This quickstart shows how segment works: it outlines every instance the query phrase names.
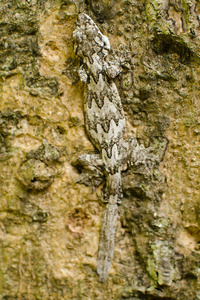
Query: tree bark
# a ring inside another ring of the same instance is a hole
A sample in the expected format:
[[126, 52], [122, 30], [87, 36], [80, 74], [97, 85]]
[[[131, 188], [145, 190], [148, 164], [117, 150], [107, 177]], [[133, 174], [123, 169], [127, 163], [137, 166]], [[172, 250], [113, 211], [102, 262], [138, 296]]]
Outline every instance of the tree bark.
[[[0, 170], [0, 299], [159, 299], [200, 299], [200, 204], [199, 200], [200, 106], [199, 102], [200, 74], [199, 4], [197, 0], [166, 1], [156, 0], [105, 0], [101, 1], [55, 0], [5, 0], [0, 5]], [[77, 162], [80, 155], [96, 152], [85, 132], [85, 126], [83, 114], [84, 86], [79, 80], [77, 71], [80, 64], [74, 53], [72, 35], [79, 12], [88, 14], [111, 43], [111, 58], [117, 56], [122, 62], [122, 71], [115, 79], [125, 113], [127, 127], [126, 136], [136, 138], [140, 146], [144, 144], [144, 149], [152, 147], [153, 154], [158, 156], [161, 162], [148, 173], [143, 164], [129, 166], [129, 170], [122, 173], [123, 197], [119, 211], [114, 256], [108, 280], [99, 284], [96, 269], [101, 220], [105, 209], [101, 192], [104, 182], [101, 163], [97, 161], [92, 171], [85, 161], [84, 166]]]

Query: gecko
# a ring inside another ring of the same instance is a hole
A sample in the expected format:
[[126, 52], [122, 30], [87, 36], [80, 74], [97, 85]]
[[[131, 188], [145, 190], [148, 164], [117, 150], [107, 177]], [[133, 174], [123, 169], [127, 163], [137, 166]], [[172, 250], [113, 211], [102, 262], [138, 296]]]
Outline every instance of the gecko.
[[86, 130], [89, 137], [94, 146], [98, 149], [103, 163], [106, 180], [106, 191], [104, 196], [107, 203], [102, 222], [98, 254], [97, 271], [99, 275], [99, 282], [106, 282], [108, 275], [111, 266], [114, 250], [114, 243], [118, 212], [118, 205], [122, 199], [121, 176], [119, 153], [119, 148], [122, 142], [125, 132], [125, 119], [120, 97], [116, 85], [112, 79], [120, 73], [120, 68], [113, 69], [109, 71], [108, 65], [105, 59], [110, 49], [110, 44], [108, 38], [102, 34], [91, 18], [85, 14], [80, 14], [77, 22], [75, 31], [73, 33], [73, 37], [75, 44], [75, 53], [82, 58], [83, 63], [79, 71], [79, 75], [82, 82], [86, 84], [84, 107], [84, 113]]
[[99, 152], [99, 154], [86, 154], [81, 156], [82, 165], [94, 172], [96, 171], [98, 176], [104, 176], [106, 184], [103, 199], [106, 205], [102, 220], [97, 262], [97, 272], [99, 276], [99, 281], [103, 283], [107, 280], [111, 266], [114, 252], [115, 236], [118, 214], [118, 208], [123, 196], [122, 191], [121, 172], [127, 169], [130, 162], [147, 164], [143, 161], [156, 161], [152, 155], [149, 156], [146, 150], [141, 148], [135, 138], [130, 138], [124, 141], [125, 130], [126, 126], [124, 112], [118, 90], [114, 81], [114, 78], [119, 75], [122, 70], [122, 65], [116, 61], [115, 63], [108, 61], [108, 55], [111, 50], [110, 43], [107, 37], [103, 35], [92, 19], [84, 13], [80, 13], [78, 17], [73, 35], [74, 47], [75, 54], [81, 59], [81, 65], [78, 71], [80, 79], [85, 84], [84, 95], [84, 103], [83, 107], [84, 111], [85, 126], [88, 137], [94, 146]]

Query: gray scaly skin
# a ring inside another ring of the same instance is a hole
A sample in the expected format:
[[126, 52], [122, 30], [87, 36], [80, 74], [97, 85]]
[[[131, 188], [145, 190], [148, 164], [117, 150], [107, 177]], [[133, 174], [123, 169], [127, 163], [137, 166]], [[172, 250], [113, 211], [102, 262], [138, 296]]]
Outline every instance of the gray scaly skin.
[[[143, 166], [147, 174], [152, 171], [155, 165], [159, 163], [161, 159], [153, 154], [151, 147], [145, 148], [139, 145], [135, 138], [130, 138], [123, 141], [125, 130], [125, 119], [120, 97], [116, 86], [113, 80], [122, 70], [123, 59], [120, 63], [119, 59], [109, 60], [107, 55], [110, 50], [110, 44], [107, 38], [100, 31], [90, 17], [85, 14], [80, 14], [73, 35], [76, 55], [80, 57], [82, 62], [79, 72], [80, 79], [85, 85], [84, 108], [85, 125], [88, 136], [95, 147], [99, 150], [100, 154], [85, 154], [80, 156], [78, 164], [86, 171], [79, 182], [86, 184], [90, 182], [97, 186], [101, 183], [105, 176], [106, 182], [104, 200], [106, 206], [102, 222], [98, 254], [97, 271], [99, 275], [99, 282], [106, 282], [112, 262], [114, 250], [114, 244], [118, 213], [118, 206], [122, 198], [121, 172], [126, 170], [131, 166]], [[167, 142], [161, 152], [165, 153]], [[87, 178], [88, 173], [93, 174]]]
[[112, 79], [119, 74], [121, 70], [119, 67], [115, 68], [109, 68], [106, 57], [110, 49], [110, 45], [108, 39], [100, 31], [90, 17], [85, 14], [80, 14], [77, 21], [76, 28], [73, 34], [73, 38], [75, 43], [75, 49], [76, 55], [83, 58], [83, 63], [79, 71], [80, 78], [82, 82], [86, 83], [84, 108], [85, 124], [88, 135], [94, 146], [99, 150], [102, 160], [104, 168], [104, 172], [106, 177], [106, 198], [107, 203], [102, 222], [98, 255], [97, 271], [99, 275], [99, 282], [106, 282], [112, 261], [114, 249], [114, 242], [118, 213], [118, 205], [122, 199], [121, 182], [121, 170], [119, 154], [119, 148], [122, 142], [125, 131], [125, 121], [123, 109], [118, 91], [115, 84]]

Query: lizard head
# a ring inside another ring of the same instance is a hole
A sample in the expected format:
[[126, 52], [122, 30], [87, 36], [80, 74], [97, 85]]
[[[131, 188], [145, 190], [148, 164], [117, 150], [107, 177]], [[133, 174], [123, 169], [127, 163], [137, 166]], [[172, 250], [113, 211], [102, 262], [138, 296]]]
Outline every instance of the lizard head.
[[90, 59], [94, 54], [98, 54], [100, 56], [105, 57], [110, 49], [110, 44], [108, 38], [102, 34], [91, 18], [87, 15], [83, 13], [79, 15], [76, 25], [76, 27], [73, 33], [73, 37], [75, 44], [75, 51], [77, 55], [83, 57], [88, 57], [90, 61]]

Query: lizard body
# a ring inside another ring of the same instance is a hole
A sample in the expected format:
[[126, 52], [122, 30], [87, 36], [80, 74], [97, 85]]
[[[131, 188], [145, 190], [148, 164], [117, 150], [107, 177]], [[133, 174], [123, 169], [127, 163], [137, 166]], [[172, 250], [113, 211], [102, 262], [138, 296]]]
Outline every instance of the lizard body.
[[106, 57], [110, 49], [110, 45], [108, 39], [100, 31], [90, 17], [85, 14], [80, 14], [77, 23], [76, 28], [73, 34], [73, 38], [76, 46], [76, 54], [83, 59], [83, 63], [79, 71], [80, 78], [86, 85], [84, 107], [84, 113], [86, 130], [90, 139], [95, 147], [99, 150], [102, 159], [106, 181], [106, 207], [103, 218], [100, 236], [100, 241], [98, 255], [97, 271], [99, 275], [99, 281], [103, 282], [107, 280], [108, 274], [111, 266], [114, 249], [114, 242], [118, 212], [118, 204], [121, 200], [122, 195], [121, 188], [121, 169], [119, 156], [119, 149], [123, 139], [125, 131], [125, 119], [120, 97], [116, 86], [112, 78], [119, 74], [119, 68], [109, 70], [109, 67], [106, 61]]
[[125, 120], [124, 113], [120, 97], [116, 86], [113, 80], [122, 70], [121, 65], [124, 61], [114, 60], [109, 60], [107, 55], [110, 50], [110, 44], [108, 38], [103, 35], [93, 21], [88, 15], [82, 13], [79, 15], [73, 35], [76, 55], [80, 57], [82, 63], [79, 72], [80, 79], [85, 84], [84, 107], [84, 114], [86, 131], [95, 148], [99, 149], [99, 154], [84, 154], [79, 157], [78, 163], [85, 171], [80, 181], [86, 185], [90, 182], [97, 186], [105, 179], [106, 183], [104, 198], [106, 206], [102, 220], [98, 253], [97, 266], [97, 270], [100, 282], [106, 282], [112, 262], [114, 250], [114, 244], [118, 213], [118, 206], [122, 198], [121, 172], [127, 170], [130, 166], [135, 167], [141, 166], [146, 174], [151, 173], [156, 165], [163, 159], [167, 147], [168, 141], [165, 137], [161, 138], [160, 156], [154, 155], [152, 146], [145, 148], [137, 143], [137, 139], [132, 137], [124, 141], [123, 140], [125, 132]]

